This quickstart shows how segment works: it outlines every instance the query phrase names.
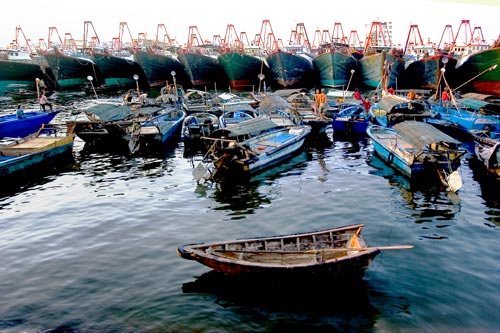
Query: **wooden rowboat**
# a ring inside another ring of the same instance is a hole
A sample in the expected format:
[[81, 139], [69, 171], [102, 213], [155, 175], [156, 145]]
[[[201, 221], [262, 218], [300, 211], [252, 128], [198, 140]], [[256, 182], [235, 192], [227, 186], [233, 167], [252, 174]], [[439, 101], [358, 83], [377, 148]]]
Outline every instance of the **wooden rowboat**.
[[191, 244], [180, 246], [177, 250], [178, 255], [186, 259], [195, 260], [221, 273], [228, 275], [278, 277], [307, 277], [350, 278], [361, 278], [371, 261], [384, 249], [402, 249], [409, 248], [413, 246], [400, 246], [368, 247], [360, 234], [364, 225], [359, 224], [342, 227], [302, 233], [210, 243]]

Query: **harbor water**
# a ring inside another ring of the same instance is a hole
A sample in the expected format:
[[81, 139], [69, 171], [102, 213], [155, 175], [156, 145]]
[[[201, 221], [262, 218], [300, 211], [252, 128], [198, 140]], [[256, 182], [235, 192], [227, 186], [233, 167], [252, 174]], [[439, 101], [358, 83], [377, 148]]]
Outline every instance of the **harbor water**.
[[[191, 172], [202, 156], [186, 154], [182, 141], [161, 156], [131, 157], [93, 149], [76, 138], [72, 157], [57, 166], [37, 170], [14, 181], [3, 181], [0, 191], [0, 332], [156, 333], [165, 332], [500, 332], [498, 310], [500, 306], [500, 190], [499, 183], [488, 178], [474, 157], [472, 143], [464, 142], [470, 153], [463, 158], [460, 170], [464, 186], [455, 194], [427, 184], [413, 184], [375, 157], [370, 141], [363, 137], [347, 139], [335, 136], [330, 129], [323, 140], [307, 142], [303, 152], [277, 167], [265, 171], [240, 184], [196, 183]], [[366, 224], [362, 234], [369, 246], [414, 245], [412, 249], [383, 251], [369, 266], [362, 281], [338, 285], [334, 282], [315, 285], [302, 281], [289, 281], [294, 287], [284, 289], [258, 284], [227, 283], [201, 264], [180, 258], [175, 249], [183, 244], [310, 231], [358, 223]], [[54, 101], [63, 110], [54, 121], [61, 122], [78, 116], [78, 110], [87, 103], [83, 95]], [[14, 101], [1, 104], [1, 112], [14, 111]]]

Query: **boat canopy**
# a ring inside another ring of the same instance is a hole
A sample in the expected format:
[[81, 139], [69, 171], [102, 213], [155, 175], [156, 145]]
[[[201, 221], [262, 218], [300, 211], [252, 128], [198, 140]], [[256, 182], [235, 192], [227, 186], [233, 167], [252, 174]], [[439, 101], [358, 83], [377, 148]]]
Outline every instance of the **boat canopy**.
[[123, 120], [133, 115], [139, 115], [137, 114], [145, 115], [154, 114], [162, 109], [158, 107], [141, 107], [134, 111], [132, 109], [129, 105], [124, 105], [113, 103], [101, 103], [103, 104], [98, 104], [84, 110], [83, 111], [87, 114], [92, 115], [103, 121], [114, 121]]
[[481, 100], [473, 98], [461, 98], [457, 100], [458, 104], [473, 112], [475, 112], [479, 111], [485, 114], [500, 114], [500, 105], [498, 104], [488, 102], [485, 100]]
[[234, 139], [243, 136], [255, 135], [269, 130], [277, 127], [276, 123], [274, 123], [271, 119], [259, 117], [249, 119], [239, 123], [235, 124], [230, 127], [223, 128], [217, 130], [212, 133], [211, 137], [218, 138], [224, 137]]
[[260, 101], [259, 106], [259, 112], [262, 114], [269, 114], [273, 113], [277, 110], [288, 110], [292, 109], [292, 106], [282, 97], [278, 95], [274, 94], [268, 94]]
[[393, 95], [387, 95], [382, 97], [378, 103], [380, 108], [384, 110], [388, 113], [408, 113], [412, 114], [423, 113], [425, 110], [425, 105], [418, 101], [411, 101], [405, 98], [400, 97]]
[[436, 144], [449, 147], [449, 149], [455, 149], [462, 145], [462, 143], [436, 128], [430, 124], [418, 121], [404, 121], [392, 126], [393, 130], [399, 134], [402, 138], [416, 148], [420, 150], [428, 149], [431, 144]]

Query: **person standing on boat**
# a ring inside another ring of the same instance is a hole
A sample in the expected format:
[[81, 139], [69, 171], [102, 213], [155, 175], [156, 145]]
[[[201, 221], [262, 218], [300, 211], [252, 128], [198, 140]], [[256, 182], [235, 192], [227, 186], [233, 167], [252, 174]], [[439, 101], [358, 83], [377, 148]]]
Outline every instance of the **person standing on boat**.
[[318, 89], [316, 89], [314, 99], [314, 103], [313, 107], [315, 115], [315, 116], [319, 116], [319, 110], [320, 104], [319, 100], [320, 96], [320, 90]]
[[44, 91], [42, 89], [41, 94], [39, 100], [40, 105], [45, 113], [46, 109], [46, 106], [48, 106], [50, 107], [50, 111], [53, 111], [53, 108], [51, 103], [49, 103]]
[[367, 97], [366, 97], [363, 102], [363, 106], [365, 111], [365, 114], [368, 114], [369, 111], [371, 106], [371, 102], [369, 98]]
[[363, 97], [360, 91], [356, 88], [354, 93], [353, 96], [356, 102], [360, 104], [364, 103], [363, 102]]
[[23, 111], [22, 107], [20, 103], [17, 107], [16, 111], [16, 115], [17, 119], [25, 119], [26, 117], [25, 113], [24, 115], [24, 109]]
[[318, 109], [319, 116], [321, 121], [326, 120], [325, 117], [325, 112], [327, 99], [326, 96], [325, 89], [323, 88], [319, 94], [318, 97], [319, 108]]
[[448, 89], [449, 88], [445, 87], [442, 93], [441, 98], [442, 105], [444, 108], [448, 108], [449, 106], [450, 97], [449, 94]]

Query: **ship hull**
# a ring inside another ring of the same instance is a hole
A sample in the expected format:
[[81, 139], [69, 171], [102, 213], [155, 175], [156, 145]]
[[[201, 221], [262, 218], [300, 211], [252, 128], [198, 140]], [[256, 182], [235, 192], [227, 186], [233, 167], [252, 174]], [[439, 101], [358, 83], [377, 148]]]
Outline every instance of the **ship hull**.
[[260, 86], [259, 74], [263, 74], [265, 76], [262, 84], [269, 81], [272, 77], [268, 66], [265, 61], [257, 57], [237, 52], [230, 51], [219, 55], [218, 59], [224, 70], [228, 79], [231, 88], [235, 90], [251, 90]]
[[338, 52], [327, 52], [316, 56], [313, 60], [314, 69], [317, 75], [317, 81], [320, 86], [331, 87], [346, 87], [356, 83], [351, 80], [354, 76], [353, 75], [357, 70], [358, 62], [353, 56]]
[[143, 70], [148, 81], [150, 87], [160, 87], [165, 86], [167, 82], [173, 82], [174, 77], [171, 72], [175, 72], [175, 77], [176, 83], [188, 87], [190, 86], [189, 80], [181, 63], [173, 56], [144, 51], [139, 51], [134, 54], [134, 58]]
[[183, 66], [186, 73], [190, 80], [192, 87], [200, 87], [215, 88], [218, 86], [226, 86], [228, 82], [226, 75], [222, 66], [219, 62], [216, 56], [212, 56], [191, 52], [185, 52], [178, 55], [179, 60]]
[[[478, 76], [470, 82], [468, 88], [478, 93], [494, 95], [500, 95], [500, 48], [492, 48], [464, 57], [457, 66], [457, 76], [461, 78], [464, 82]], [[492, 65], [498, 65], [493, 70]]]
[[0, 93], [3, 94], [7, 92], [17, 92], [21, 90], [28, 90], [32, 91], [36, 90], [36, 79], [43, 79], [46, 85], [51, 81], [49, 75], [50, 69], [35, 63], [11, 61], [12, 60], [0, 60]]
[[88, 82], [88, 76], [92, 76], [94, 85], [100, 85], [104, 83], [104, 79], [100, 70], [91, 59], [88, 59], [81, 57], [66, 55], [56, 51], [57, 52], [47, 53], [43, 55], [51, 69], [56, 81], [57, 89], [61, 90], [82, 89]]
[[398, 81], [405, 68], [404, 60], [400, 57], [398, 57], [384, 50], [381, 52], [363, 56], [360, 60], [360, 78], [362, 86], [366, 89], [388, 88], [390, 87], [398, 89], [399, 85]]
[[148, 83], [144, 72], [139, 64], [131, 57], [123, 57], [102, 53], [92, 53], [92, 59], [101, 71], [104, 78], [104, 84], [108, 87], [132, 88], [136, 87], [136, 81], [133, 76], [137, 74], [139, 78], [137, 82], [141, 88], [148, 91]]
[[[405, 88], [422, 89], [436, 89], [441, 75], [441, 70], [444, 65], [440, 56], [434, 56], [421, 59], [408, 64], [401, 76], [400, 80]], [[450, 84], [454, 79], [456, 59], [449, 59], [446, 65], [445, 77]]]
[[278, 87], [283, 88], [296, 88], [300, 87], [311, 88], [314, 84], [314, 69], [312, 61], [312, 58], [304, 54], [293, 54], [282, 50], [278, 50], [267, 57], [267, 61], [271, 72]]

